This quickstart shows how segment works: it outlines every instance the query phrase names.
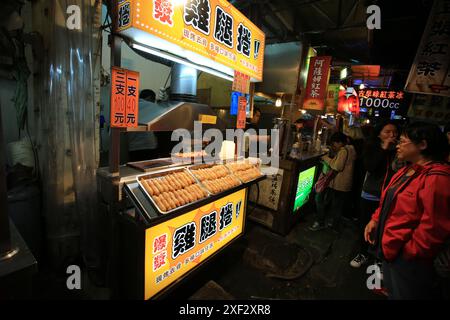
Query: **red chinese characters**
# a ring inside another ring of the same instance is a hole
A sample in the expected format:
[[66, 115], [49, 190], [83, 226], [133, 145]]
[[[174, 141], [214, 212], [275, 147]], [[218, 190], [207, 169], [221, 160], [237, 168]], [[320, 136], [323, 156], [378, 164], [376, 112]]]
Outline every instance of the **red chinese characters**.
[[168, 0], [154, 0], [153, 13], [154, 18], [160, 21], [161, 22], [171, 26], [173, 26], [173, 13], [174, 13], [172, 1]]
[[153, 246], [153, 253], [156, 253], [166, 249], [167, 247], [167, 234], [164, 234], [154, 239]]
[[153, 271], [155, 271], [159, 269], [166, 264], [166, 258], [167, 254], [165, 251], [161, 253], [155, 256], [154, 255], [153, 264]]

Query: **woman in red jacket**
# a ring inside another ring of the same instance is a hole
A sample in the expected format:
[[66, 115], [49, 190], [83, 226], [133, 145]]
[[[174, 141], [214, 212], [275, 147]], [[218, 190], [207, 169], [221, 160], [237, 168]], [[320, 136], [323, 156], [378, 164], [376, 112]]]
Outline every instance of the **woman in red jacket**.
[[444, 135], [437, 126], [424, 123], [414, 123], [407, 128], [401, 136], [397, 149], [398, 158], [411, 163], [396, 173], [392, 178], [388, 186], [383, 190], [380, 205], [373, 215], [371, 220], [366, 226], [364, 234], [366, 241], [376, 246], [377, 255], [383, 262], [383, 280], [390, 299], [429, 299], [433, 297], [433, 287], [434, 277], [433, 260], [442, 248], [443, 244], [450, 236], [450, 166], [444, 163], [448, 153], [448, 145]]

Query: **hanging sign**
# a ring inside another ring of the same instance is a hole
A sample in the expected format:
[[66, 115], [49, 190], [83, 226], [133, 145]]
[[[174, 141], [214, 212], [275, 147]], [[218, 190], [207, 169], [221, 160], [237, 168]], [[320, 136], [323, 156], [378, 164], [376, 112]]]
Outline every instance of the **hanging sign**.
[[250, 88], [250, 76], [244, 74], [238, 71], [234, 71], [234, 80], [232, 86], [232, 91], [240, 92], [245, 94], [249, 94]]
[[246, 112], [247, 100], [245, 96], [239, 96], [238, 101], [238, 106], [237, 123], [236, 128], [239, 129], [245, 129], [246, 119]]
[[329, 84], [328, 87], [327, 92], [327, 96], [325, 104], [325, 107], [326, 113], [336, 113], [337, 111], [338, 101], [340, 86], [339, 84]]
[[406, 115], [408, 98], [404, 91], [400, 90], [381, 89], [375, 88], [368, 89], [362, 89], [358, 90], [358, 94], [360, 107], [362, 112], [366, 112], [370, 116], [377, 115], [381, 117], [389, 117], [393, 114], [398, 116], [402, 115]]
[[310, 58], [310, 65], [308, 75], [306, 90], [306, 94], [303, 105], [303, 109], [323, 111], [325, 107], [325, 100], [327, 97], [327, 87], [329, 79], [331, 59], [331, 56], [319, 56]]
[[187, 0], [183, 1], [175, 0], [128, 0], [119, 2], [119, 14], [118, 31], [134, 41], [175, 55], [182, 58], [211, 68], [227, 74], [233, 77], [233, 69], [250, 76], [252, 81], [262, 81], [265, 38], [264, 33], [226, 0]]
[[353, 114], [357, 116], [359, 115], [360, 109], [359, 101], [358, 96], [356, 91], [353, 87], [349, 87], [345, 90], [340, 90], [339, 92], [338, 105], [338, 112], [342, 113]]
[[433, 6], [415, 59], [409, 74], [405, 90], [409, 92], [446, 96], [450, 96], [450, 29], [449, 25], [450, 17], [450, 0], [435, 0]]
[[116, 67], [112, 67], [111, 98], [111, 116], [110, 121], [111, 127], [121, 128], [132, 127], [138, 127], [138, 117], [139, 73], [134, 71], [123, 69]]

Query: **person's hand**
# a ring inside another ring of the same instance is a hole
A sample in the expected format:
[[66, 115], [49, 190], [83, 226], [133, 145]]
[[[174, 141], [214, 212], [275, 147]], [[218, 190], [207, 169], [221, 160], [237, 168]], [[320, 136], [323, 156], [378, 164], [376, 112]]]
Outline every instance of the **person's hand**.
[[377, 227], [377, 222], [373, 220], [372, 220], [365, 226], [364, 237], [365, 241], [372, 245], [376, 242], [372, 239], [372, 235], [375, 231]]
[[382, 141], [382, 145], [381, 145], [384, 150], [387, 150], [393, 148], [396, 144], [396, 139], [394, 138], [389, 138], [387, 139]]

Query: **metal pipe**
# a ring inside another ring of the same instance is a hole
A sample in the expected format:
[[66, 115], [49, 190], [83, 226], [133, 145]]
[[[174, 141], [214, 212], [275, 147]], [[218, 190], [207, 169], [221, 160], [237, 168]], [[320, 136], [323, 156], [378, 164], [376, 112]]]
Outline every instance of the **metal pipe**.
[[197, 70], [193, 68], [179, 63], [175, 63], [172, 67], [171, 78], [171, 86], [170, 90], [171, 94], [170, 99], [177, 101], [188, 101], [195, 102], [197, 93]]
[[[122, 40], [116, 33], [117, 29], [118, 17], [117, 4], [118, 6], [118, 0], [112, 0], [111, 2], [112, 6], [111, 10], [112, 18], [112, 27], [113, 31], [111, 35], [111, 66], [121, 67], [121, 48]], [[119, 175], [120, 157], [120, 136], [121, 128], [110, 128], [110, 137], [109, 160], [109, 170], [112, 175], [117, 176]]]
[[5, 161], [4, 157], [6, 153], [4, 145], [1, 112], [1, 106], [0, 108], [0, 260], [11, 252], [12, 247], [11, 242], [9, 223], [8, 211], [7, 194], [6, 179], [5, 168]]

